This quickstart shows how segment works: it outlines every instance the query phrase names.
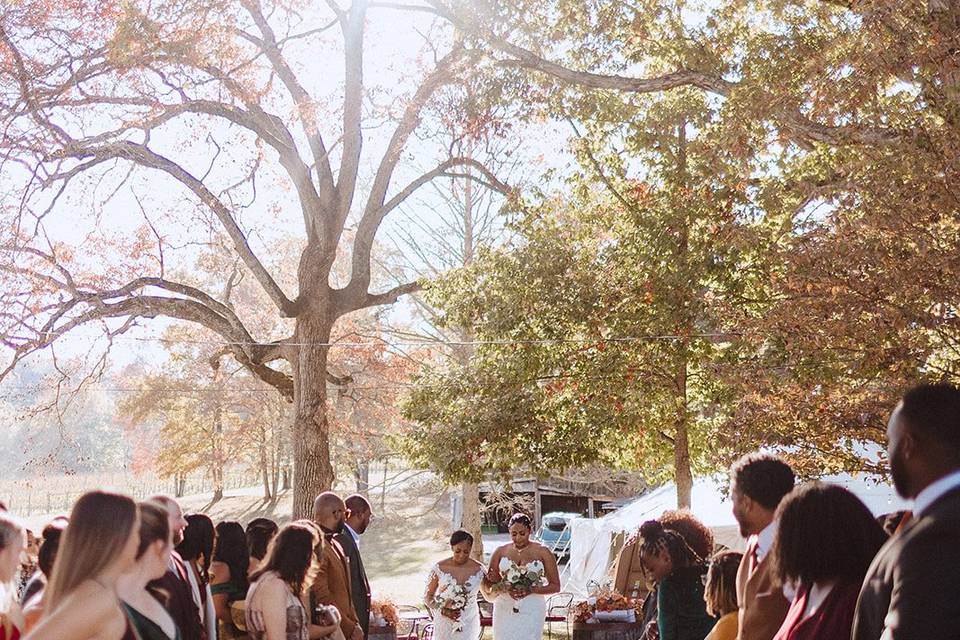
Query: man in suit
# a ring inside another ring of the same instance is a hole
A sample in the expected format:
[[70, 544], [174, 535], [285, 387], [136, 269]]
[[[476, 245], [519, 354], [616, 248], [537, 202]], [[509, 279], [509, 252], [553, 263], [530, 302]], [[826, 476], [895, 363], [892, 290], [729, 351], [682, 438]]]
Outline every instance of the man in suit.
[[773, 640], [785, 617], [790, 606], [774, 576], [769, 556], [777, 531], [776, 510], [783, 497], [793, 489], [795, 478], [793, 470], [782, 460], [774, 455], [755, 453], [744, 456], [731, 468], [731, 491], [733, 514], [739, 525], [742, 536], [748, 539], [747, 547], [739, 568], [736, 583], [739, 612], [738, 640]]
[[314, 508], [314, 519], [323, 531], [324, 537], [323, 551], [319, 561], [319, 569], [311, 591], [316, 603], [335, 606], [341, 614], [341, 630], [347, 640], [363, 640], [364, 636], [352, 598], [350, 562], [335, 535], [343, 529], [346, 512], [346, 507], [343, 500], [333, 492], [325, 492], [316, 498]]
[[960, 638], [960, 477], [960, 390], [948, 384], [920, 385], [909, 391], [893, 411], [887, 426], [888, 454], [893, 482], [900, 496], [914, 499], [912, 518], [879, 551], [867, 574], [858, 600], [851, 637], [855, 640], [941, 640]]
[[371, 596], [370, 588], [359, 549], [360, 543], [360, 536], [365, 533], [373, 517], [371, 506], [368, 500], [362, 495], [356, 494], [348, 497], [344, 500], [347, 511], [343, 529], [336, 537], [344, 551], [349, 561], [350, 569], [352, 599], [365, 640], [369, 634], [369, 616]]
[[[181, 632], [181, 640], [215, 640], [206, 638], [206, 632], [201, 622], [200, 613], [197, 603], [201, 600], [199, 593], [191, 583], [184, 562], [176, 552], [172, 551], [167, 571], [163, 577], [151, 582], [149, 586], [158, 588], [167, 594], [166, 608]], [[149, 498], [164, 507], [168, 514], [168, 523], [173, 536], [174, 547], [183, 541], [183, 532], [187, 525], [180, 506], [175, 499], [162, 495]]]

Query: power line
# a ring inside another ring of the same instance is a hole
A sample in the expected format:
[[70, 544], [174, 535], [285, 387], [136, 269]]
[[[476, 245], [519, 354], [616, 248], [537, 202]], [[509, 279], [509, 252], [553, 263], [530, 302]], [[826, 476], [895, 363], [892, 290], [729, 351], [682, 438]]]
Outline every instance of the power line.
[[[121, 336], [73, 336], [72, 339], [81, 338], [92, 340], [131, 341], [151, 343], [178, 344], [192, 344], [217, 346], [266, 347], [270, 346], [295, 347], [359, 348], [369, 348], [375, 346], [398, 347], [428, 347], [447, 346], [451, 347], [570, 344], [634, 343], [639, 342], [689, 340], [695, 339], [726, 340], [742, 336], [742, 333], [733, 332], [673, 334], [582, 338], [554, 338], [457, 341], [453, 340], [428, 340], [392, 342], [378, 337], [370, 342], [350, 342], [344, 341], [322, 342], [294, 342], [282, 341], [278, 343], [268, 342], [211, 340], [180, 338]], [[10, 339], [30, 340], [24, 337], [14, 337]], [[48, 335], [40, 332], [41, 336]]]

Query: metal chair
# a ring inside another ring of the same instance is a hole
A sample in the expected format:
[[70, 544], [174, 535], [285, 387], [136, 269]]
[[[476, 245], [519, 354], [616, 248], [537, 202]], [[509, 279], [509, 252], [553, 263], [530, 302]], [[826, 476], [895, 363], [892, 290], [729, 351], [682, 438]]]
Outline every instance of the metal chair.
[[547, 601], [547, 612], [545, 620], [547, 628], [547, 634], [548, 638], [552, 638], [552, 624], [562, 622], [565, 624], [567, 638], [570, 638], [570, 633], [569, 610], [573, 600], [574, 594], [567, 592], [560, 592], [551, 596]]
[[398, 612], [401, 616], [397, 626], [397, 636], [398, 640], [420, 640], [419, 635], [420, 630], [419, 625], [420, 623], [418, 619], [404, 619], [402, 614], [406, 613], [411, 614], [419, 614], [423, 612], [419, 607], [411, 605], [397, 605]]

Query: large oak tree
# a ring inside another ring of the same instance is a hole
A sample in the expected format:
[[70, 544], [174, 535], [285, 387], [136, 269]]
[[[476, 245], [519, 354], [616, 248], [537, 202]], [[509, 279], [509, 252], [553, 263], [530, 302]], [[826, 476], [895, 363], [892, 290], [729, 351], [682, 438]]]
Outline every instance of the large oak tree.
[[[369, 92], [365, 34], [375, 2], [356, 0], [347, 6], [332, 0], [317, 4], [276, 0], [127, 2], [90, 0], [62, 3], [32, 0], [5, 4], [0, 11], [0, 156], [4, 189], [1, 269], [5, 275], [2, 303], [2, 340], [13, 356], [0, 374], [83, 326], [96, 325], [113, 339], [145, 318], [166, 318], [199, 324], [218, 335], [229, 355], [294, 403], [295, 518], [309, 514], [314, 494], [331, 486], [326, 383], [338, 381], [328, 370], [328, 344], [337, 320], [360, 309], [390, 304], [421, 286], [415, 281], [386, 284], [372, 281], [375, 239], [387, 216], [427, 183], [470, 166], [490, 187], [505, 188], [480, 162], [417, 141], [418, 163], [411, 163], [413, 140], [428, 104], [440, 88], [458, 81], [477, 59], [476, 51], [435, 31], [417, 67], [388, 87]], [[173, 259], [205, 239], [203, 225], [209, 223], [229, 239], [229, 246], [270, 302], [259, 313], [288, 318], [289, 335], [265, 335], [210, 291], [174, 276]], [[269, 206], [254, 206], [268, 189], [287, 191], [303, 226], [295, 289], [280, 284], [257, 238], [279, 217]], [[136, 232], [124, 231], [124, 219], [99, 218], [115, 214], [117, 207], [141, 210], [144, 222]], [[71, 243], [63, 230], [78, 220], [92, 221], [93, 230]], [[391, 128], [373, 155], [363, 153], [371, 128]], [[338, 282], [331, 272], [339, 254], [350, 262], [349, 280]], [[331, 67], [329, 51], [340, 51], [340, 64]]]

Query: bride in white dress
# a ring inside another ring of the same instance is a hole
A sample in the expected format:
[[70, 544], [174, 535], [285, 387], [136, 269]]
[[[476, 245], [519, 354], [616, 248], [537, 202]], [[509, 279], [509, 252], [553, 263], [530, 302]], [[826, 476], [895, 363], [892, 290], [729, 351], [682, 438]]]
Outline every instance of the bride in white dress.
[[[560, 588], [559, 573], [555, 557], [546, 547], [530, 540], [532, 525], [530, 518], [523, 514], [515, 514], [510, 521], [511, 544], [500, 547], [492, 554], [491, 561], [484, 583], [484, 594], [494, 602], [493, 619], [493, 640], [541, 640], [546, 616], [546, 596], [559, 592]], [[505, 578], [507, 573], [517, 570], [542, 574], [541, 582], [527, 589], [510, 588]]]
[[[424, 600], [427, 607], [432, 612], [434, 629], [432, 637], [436, 640], [475, 640], [480, 637], [481, 625], [477, 597], [485, 571], [481, 564], [470, 557], [473, 544], [473, 537], [465, 531], [457, 531], [451, 537], [450, 543], [452, 556], [435, 564], [430, 571]], [[451, 587], [463, 586], [461, 593], [466, 599], [466, 606], [460, 611], [447, 609], [437, 602], [439, 594], [448, 593]]]

